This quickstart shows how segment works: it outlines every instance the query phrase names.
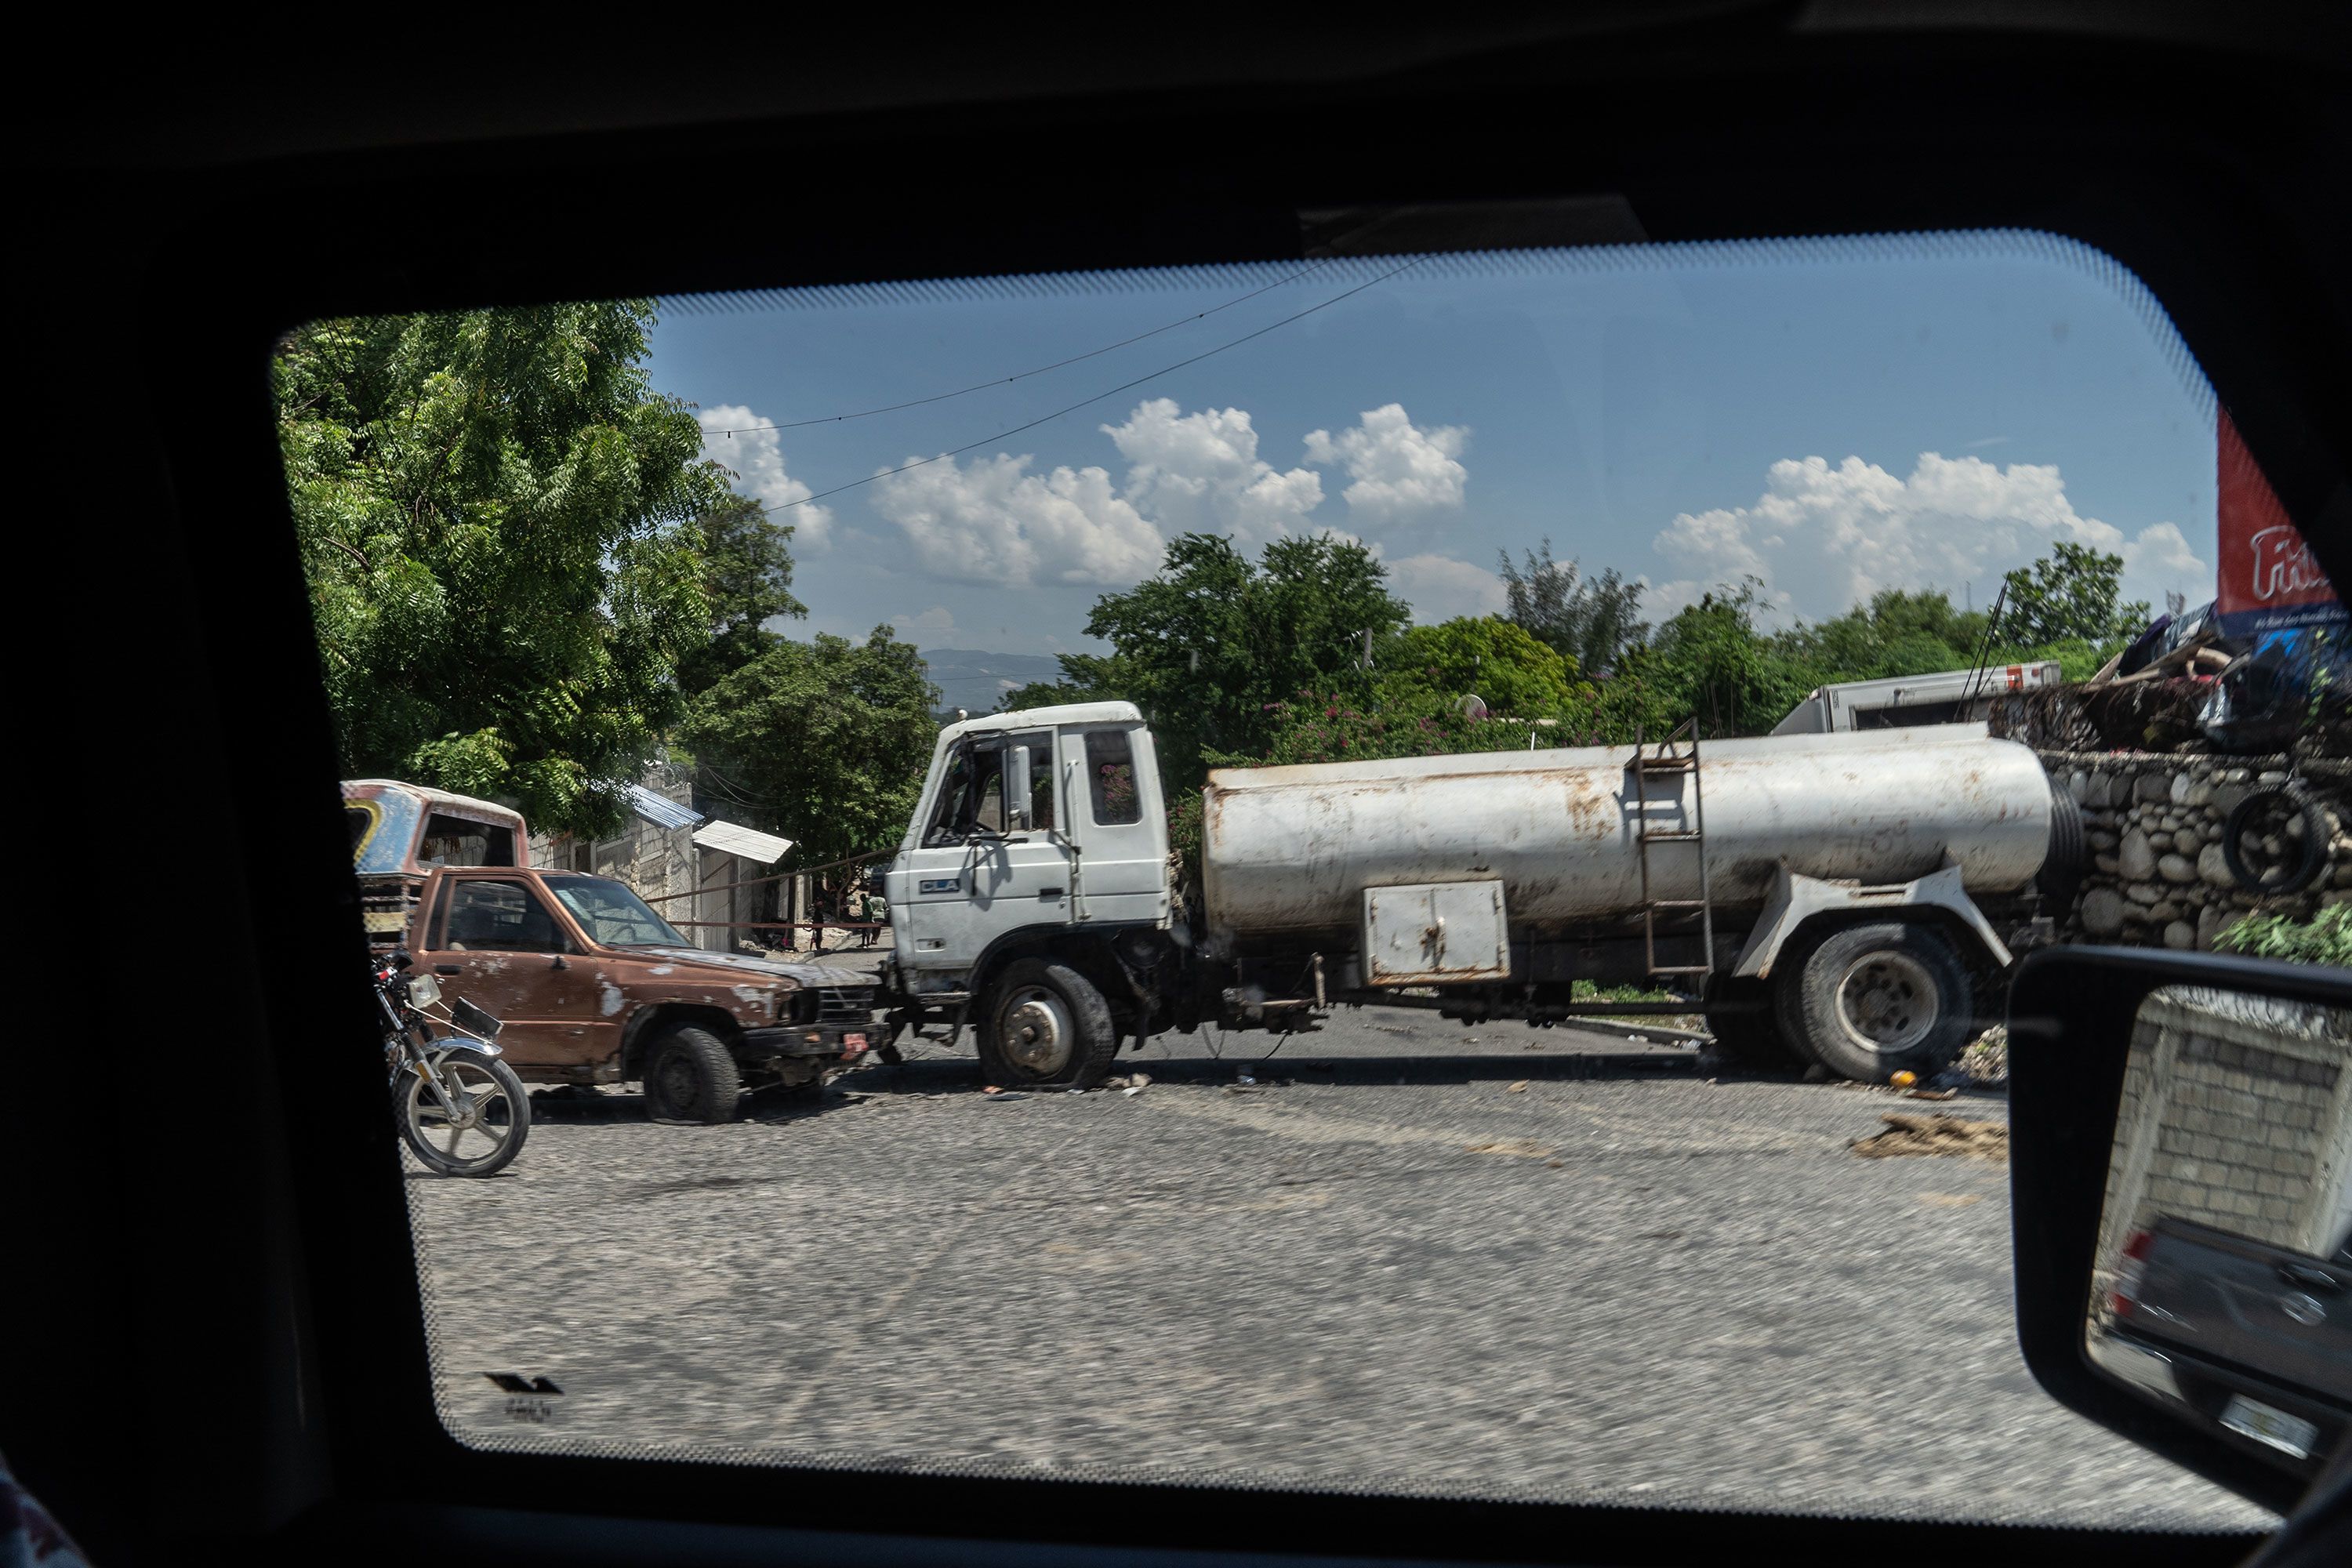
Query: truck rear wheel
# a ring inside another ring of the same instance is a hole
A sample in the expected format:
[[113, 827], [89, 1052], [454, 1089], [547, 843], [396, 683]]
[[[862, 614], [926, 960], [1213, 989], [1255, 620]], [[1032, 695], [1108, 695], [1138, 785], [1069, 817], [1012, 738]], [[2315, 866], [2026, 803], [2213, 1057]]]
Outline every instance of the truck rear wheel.
[[1725, 1055], [1744, 1067], [1764, 1070], [1794, 1068], [1804, 1066], [1811, 1059], [1790, 1043], [1771, 1004], [1771, 988], [1768, 984], [1752, 981], [1728, 981], [1715, 989], [1709, 1002], [1751, 1001], [1761, 1005], [1753, 1011], [1710, 1010], [1705, 1013], [1706, 1026]]
[[1008, 964], [995, 983], [977, 1032], [978, 1053], [987, 1081], [1001, 1086], [1084, 1089], [1101, 1080], [1115, 1056], [1118, 1040], [1108, 1005], [1101, 993], [1087, 977], [1066, 965], [1040, 959], [1021, 959]]
[[1798, 1047], [1830, 1071], [1857, 1081], [1884, 1083], [1896, 1071], [1908, 1070], [1925, 1076], [1950, 1066], [1969, 1037], [1976, 1008], [1969, 973], [1948, 938], [1933, 927], [1909, 922], [1874, 922], [1834, 929], [1799, 953], [1778, 991], [1781, 1028]]
[[643, 1080], [647, 1113], [655, 1121], [718, 1124], [733, 1120], [739, 1105], [741, 1086], [739, 1069], [724, 1043], [704, 1028], [682, 1026], [656, 1043], [646, 1055]]

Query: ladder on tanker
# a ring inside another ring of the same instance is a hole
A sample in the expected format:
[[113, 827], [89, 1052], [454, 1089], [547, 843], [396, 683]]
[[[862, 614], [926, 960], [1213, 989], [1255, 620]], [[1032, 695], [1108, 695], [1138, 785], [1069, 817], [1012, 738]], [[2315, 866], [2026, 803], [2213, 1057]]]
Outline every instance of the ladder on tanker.
[[[1713, 973], [1715, 957], [1710, 887], [1706, 852], [1697, 719], [1695, 715], [1653, 748], [1639, 731], [1631, 764], [1636, 802], [1635, 828], [1647, 966], [1651, 977], [1706, 976]], [[1652, 894], [1651, 846], [1663, 843], [1689, 844], [1698, 858], [1697, 899], [1660, 899]], [[1695, 964], [1660, 965], [1656, 945], [1658, 915], [1662, 912], [1685, 915], [1695, 911], [1699, 919], [1701, 962]], [[1677, 778], [1686, 774], [1690, 780], [1690, 807], [1686, 826], [1662, 831], [1653, 826], [1648, 783], [1653, 778]]]

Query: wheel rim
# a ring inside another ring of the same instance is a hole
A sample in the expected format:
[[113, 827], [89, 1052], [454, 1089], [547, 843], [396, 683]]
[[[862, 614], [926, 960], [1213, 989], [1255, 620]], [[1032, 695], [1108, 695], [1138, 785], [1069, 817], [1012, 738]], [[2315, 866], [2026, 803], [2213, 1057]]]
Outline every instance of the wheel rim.
[[687, 1106], [694, 1097], [698, 1070], [683, 1051], [671, 1050], [665, 1053], [656, 1064], [648, 1087], [649, 1096], [657, 1109], [667, 1113]]
[[1838, 985], [1838, 1013], [1846, 1030], [1866, 1048], [1884, 1054], [1902, 1053], [1922, 1043], [1933, 1030], [1940, 1014], [1938, 989], [1925, 965], [1901, 952], [1884, 951], [1866, 954], [1849, 966]]
[[443, 1056], [434, 1063], [455, 1106], [456, 1114], [446, 1111], [423, 1078], [412, 1077], [407, 1092], [408, 1116], [422, 1139], [449, 1168], [460, 1170], [477, 1167], [493, 1159], [505, 1149], [515, 1134], [515, 1109], [508, 1090], [488, 1068], [475, 1062]]
[[1060, 996], [1045, 986], [1031, 985], [1018, 988], [1002, 1005], [998, 1016], [998, 1038], [1002, 1054], [1013, 1066], [1036, 1077], [1050, 1077], [1065, 1069], [1072, 1058], [1074, 1028], [1071, 1016]]

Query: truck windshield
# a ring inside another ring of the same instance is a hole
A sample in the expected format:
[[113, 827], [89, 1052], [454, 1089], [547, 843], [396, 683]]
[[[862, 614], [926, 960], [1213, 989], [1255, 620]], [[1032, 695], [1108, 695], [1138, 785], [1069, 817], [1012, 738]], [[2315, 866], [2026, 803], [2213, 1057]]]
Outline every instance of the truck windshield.
[[651, 910], [635, 893], [620, 882], [603, 878], [571, 876], [548, 878], [548, 885], [559, 901], [581, 924], [593, 942], [611, 946], [688, 946], [688, 939]]

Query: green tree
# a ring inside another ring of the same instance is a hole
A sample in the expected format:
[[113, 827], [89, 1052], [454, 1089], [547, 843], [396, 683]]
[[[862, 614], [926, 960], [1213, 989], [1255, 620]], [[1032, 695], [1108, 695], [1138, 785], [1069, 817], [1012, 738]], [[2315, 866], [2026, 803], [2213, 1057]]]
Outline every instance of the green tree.
[[939, 731], [932, 711], [940, 698], [916, 649], [881, 625], [861, 644], [822, 633], [808, 644], [778, 637], [749, 662], [723, 676], [698, 699], [680, 729], [681, 739], [693, 747], [707, 787], [751, 822], [793, 838], [800, 865], [819, 865], [888, 847], [899, 840], [915, 806]]
[[778, 638], [764, 624], [777, 616], [804, 617], [805, 607], [791, 592], [793, 563], [789, 547], [793, 528], [778, 522], [757, 500], [730, 492], [694, 519], [703, 568], [702, 585], [709, 610], [709, 641], [683, 659], [678, 683], [689, 696], [700, 693], [728, 673], [753, 660]]
[[654, 314], [645, 300], [320, 321], [289, 335], [273, 365], [281, 448], [345, 772], [392, 774], [516, 802], [539, 828], [589, 833], [610, 830], [622, 817], [613, 781], [635, 778], [684, 707], [676, 671], [708, 638], [711, 624], [694, 519], [725, 496], [724, 471], [700, 458], [701, 434], [690, 412], [650, 389], [642, 366]]
[[1381, 703], [1402, 712], [1422, 712], [1443, 707], [1457, 707], [1465, 696], [1476, 695], [1495, 715], [1528, 718], [1557, 717], [1573, 701], [1575, 665], [1513, 621], [1489, 616], [1455, 618], [1434, 626], [1412, 626], [1398, 636], [1384, 652], [1378, 689]]
[[2063, 542], [2054, 544], [2052, 555], [2005, 574], [2007, 599], [1999, 630], [2011, 641], [2030, 646], [2055, 643], [2076, 637], [2098, 646], [2136, 637], [2151, 616], [2148, 603], [2140, 600], [2118, 605], [2123, 559], [2084, 546]]
[[1062, 681], [1026, 687], [1008, 700], [1009, 706], [1109, 698], [1134, 700], [1153, 721], [1164, 778], [1174, 795], [1196, 789], [1205, 776], [1207, 751], [1253, 752], [1264, 747], [1278, 727], [1280, 707], [1301, 693], [1337, 687], [1362, 697], [1372, 684], [1364, 658], [1366, 633], [1377, 656], [1410, 620], [1410, 608], [1389, 590], [1381, 563], [1362, 545], [1325, 536], [1286, 537], [1268, 542], [1255, 564], [1223, 538], [1189, 533], [1171, 542], [1159, 572], [1129, 591], [1098, 598], [1085, 629], [1113, 647], [1110, 656], [1064, 656]]
[[1613, 567], [1595, 578], [1582, 578], [1578, 562], [1556, 563], [1548, 537], [1538, 551], [1526, 552], [1524, 566], [1515, 566], [1507, 552], [1501, 555], [1500, 573], [1507, 595], [1507, 617], [1584, 670], [1612, 668], [1626, 650], [1642, 644], [1650, 628], [1638, 616], [1642, 584], [1625, 582]]
[[1694, 716], [1703, 735], [1716, 737], [1764, 733], [1822, 681], [1819, 668], [1786, 652], [1755, 625], [1761, 586], [1751, 579], [1738, 588], [1713, 591], [1659, 626], [1643, 647], [1630, 653], [1616, 679], [1601, 689], [1598, 727], [1613, 742], [1629, 742], [1638, 733], [1654, 741]]

